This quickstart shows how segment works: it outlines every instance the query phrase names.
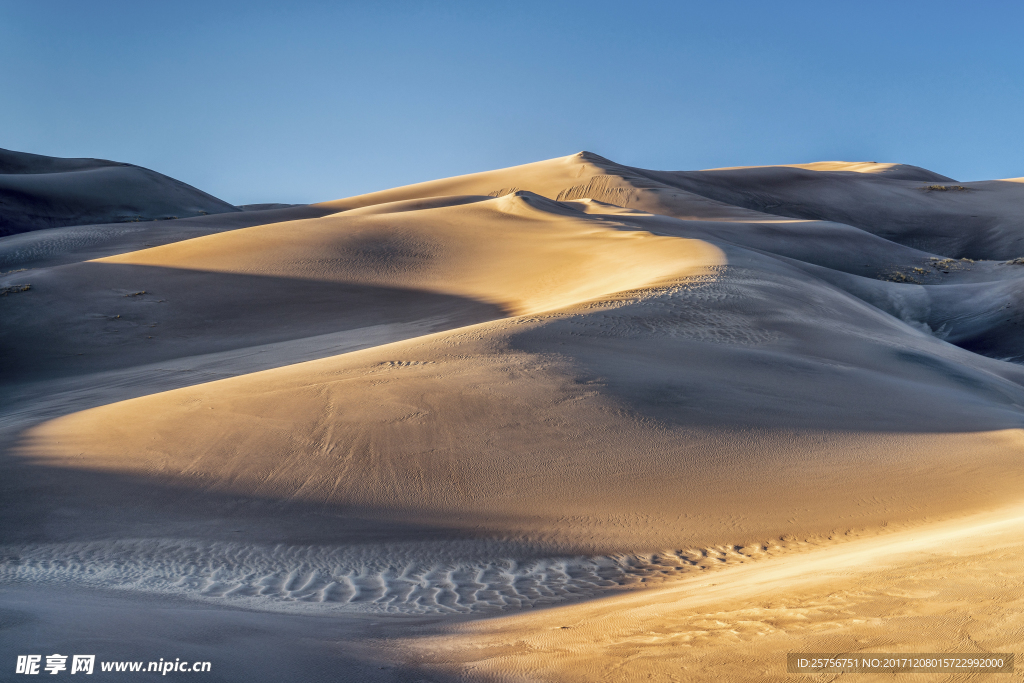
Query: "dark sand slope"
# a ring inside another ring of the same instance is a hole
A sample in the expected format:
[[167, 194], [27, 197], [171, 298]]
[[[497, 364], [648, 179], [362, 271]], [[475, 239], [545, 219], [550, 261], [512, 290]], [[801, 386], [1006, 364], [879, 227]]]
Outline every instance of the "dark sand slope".
[[9, 235], [53, 227], [118, 222], [147, 221], [240, 211], [235, 207], [186, 184], [142, 167], [104, 160], [55, 158], [0, 149], [0, 236]]
[[756, 167], [687, 172], [656, 172], [635, 170], [645, 177], [661, 183], [730, 204], [777, 215], [812, 220], [827, 220], [850, 225], [899, 243], [954, 258], [1008, 260], [1024, 255], [1024, 226], [1019, 211], [1024, 199], [1024, 183], [1011, 180], [960, 183], [928, 172], [895, 172], [885, 164], [876, 173], [857, 165], [858, 170], [843, 170], [843, 165], [836, 163], [827, 170], [815, 170], [816, 165], [801, 167]]
[[[0, 275], [2, 481], [0, 601], [57, 652], [80, 637], [56, 617], [64, 600], [72, 623], [102, 613], [98, 631], [141, 652], [208, 652], [183, 626], [189, 609], [228, 646], [211, 655], [225, 680], [289, 680], [295, 651], [325, 664], [301, 669], [302, 680], [707, 680], [708, 665], [732, 680], [786, 680], [779, 653], [788, 650], [1020, 650], [1024, 536], [1020, 531], [1024, 466], [1024, 266], [1007, 261], [1024, 235], [1024, 185], [1014, 182], [960, 183], [912, 166], [842, 163], [671, 173], [630, 168], [584, 154], [303, 207], [285, 207], [145, 224], [141, 232], [110, 225], [59, 228], [0, 239], [0, 257], [26, 270]], [[165, 611], [169, 621], [150, 635], [133, 635], [133, 609]], [[254, 674], [246, 652], [269, 663]]]
[[302, 205], [288, 208], [243, 211], [173, 220], [84, 225], [45, 229], [9, 236], [0, 241], [0, 271], [42, 268], [85, 261], [240, 228], [323, 216], [333, 212], [319, 207]]

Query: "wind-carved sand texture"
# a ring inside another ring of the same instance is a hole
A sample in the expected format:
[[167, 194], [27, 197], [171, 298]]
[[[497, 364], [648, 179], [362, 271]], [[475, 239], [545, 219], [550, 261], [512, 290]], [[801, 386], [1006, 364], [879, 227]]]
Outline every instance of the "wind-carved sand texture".
[[[34, 623], [50, 652], [70, 648], [79, 621], [100, 613], [93, 628], [136, 644], [175, 643], [174, 657], [223, 658], [223, 680], [347, 680], [324, 662], [344, 662], [350, 680], [785, 680], [785, 651], [1012, 651], [1021, 644], [1020, 493], [1024, 488], [1024, 303], [1024, 182], [960, 182], [908, 165], [845, 162], [656, 173], [584, 154], [307, 206], [265, 205], [178, 220], [46, 228], [0, 239], [4, 520], [0, 533], [0, 587], [12, 624]], [[131, 615], [155, 605], [171, 616], [154, 641], [141, 639]], [[241, 660], [278, 662], [300, 640], [318, 665], [245, 669]], [[223, 636], [216, 652], [204, 650], [175, 612]], [[16, 625], [10, 647], [36, 648]]]

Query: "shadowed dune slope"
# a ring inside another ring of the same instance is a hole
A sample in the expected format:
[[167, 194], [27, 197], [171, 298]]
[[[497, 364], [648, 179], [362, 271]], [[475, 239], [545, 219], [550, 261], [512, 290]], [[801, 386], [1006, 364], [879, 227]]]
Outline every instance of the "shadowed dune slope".
[[250, 210], [171, 220], [81, 225], [36, 230], [6, 237], [0, 240], [0, 267], [3, 271], [45, 268], [90, 260], [240, 228], [322, 216], [332, 212], [309, 205], [275, 209]]
[[430, 330], [550, 308], [640, 285], [680, 272], [679, 252], [718, 253], [714, 247], [696, 247], [678, 239], [610, 229], [580, 213], [534, 195], [525, 194], [424, 212], [387, 215], [342, 215], [239, 229], [117, 256], [33, 272], [30, 294], [5, 300], [7, 325], [0, 333], [1, 365], [10, 381], [91, 372], [335, 332], [398, 323], [425, 323]]
[[850, 225], [902, 244], [956, 258], [1007, 260], [1020, 257], [1024, 252], [1020, 207], [1024, 202], [1024, 184], [994, 181], [960, 183], [947, 179], [927, 178], [926, 174], [816, 170], [803, 167], [769, 166], [684, 172], [635, 171], [654, 181], [726, 203], [777, 215], [812, 220], [826, 220]]
[[239, 211], [233, 206], [186, 184], [150, 170], [129, 164], [93, 159], [63, 159], [0, 149], [0, 236], [62, 226], [164, 219]]

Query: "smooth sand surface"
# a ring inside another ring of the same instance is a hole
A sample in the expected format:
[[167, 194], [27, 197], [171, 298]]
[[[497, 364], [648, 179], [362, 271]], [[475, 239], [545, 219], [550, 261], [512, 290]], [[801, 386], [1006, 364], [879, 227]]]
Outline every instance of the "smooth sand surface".
[[154, 221], [239, 211], [240, 209], [184, 183], [142, 167], [104, 160], [57, 158], [0, 149], [0, 236], [62, 226], [96, 223]]
[[[0, 276], [4, 524], [0, 529], [0, 599], [58, 648], [71, 637], [54, 616], [63, 599], [73, 615], [103, 609], [103, 628], [148, 652], [186, 642], [173, 624], [145, 643], [127, 627], [136, 609], [193, 610], [210, 624], [248, 624], [255, 634], [217, 652], [222, 680], [244, 680], [239, 651], [283, 652], [293, 638], [324, 666], [302, 671], [311, 680], [783, 680], [787, 650], [1010, 651], [1020, 640], [1021, 493], [1024, 487], [1023, 266], [1014, 263], [1024, 205], [1019, 182], [960, 183], [912, 166], [842, 162], [690, 172], [648, 172], [584, 154], [302, 207], [280, 207], [148, 224], [142, 232], [105, 225], [58, 228], [0, 239], [0, 255], [16, 267]], [[330, 622], [334, 646], [307, 635]], [[289, 679], [283, 664], [265, 669], [263, 680]], [[339, 661], [356, 673], [329, 675]]]

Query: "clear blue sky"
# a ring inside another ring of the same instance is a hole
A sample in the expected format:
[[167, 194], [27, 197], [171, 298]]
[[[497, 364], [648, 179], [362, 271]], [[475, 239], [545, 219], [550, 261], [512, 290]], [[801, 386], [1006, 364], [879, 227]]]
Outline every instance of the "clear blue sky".
[[964, 180], [1024, 176], [1024, 2], [626, 2], [270, 2], [49, 0], [0, 0], [0, 147], [58, 156], [90, 156], [140, 164], [183, 180], [233, 203], [322, 201], [414, 182], [562, 156], [586, 149], [630, 165], [662, 170], [838, 160], [904, 161]]

